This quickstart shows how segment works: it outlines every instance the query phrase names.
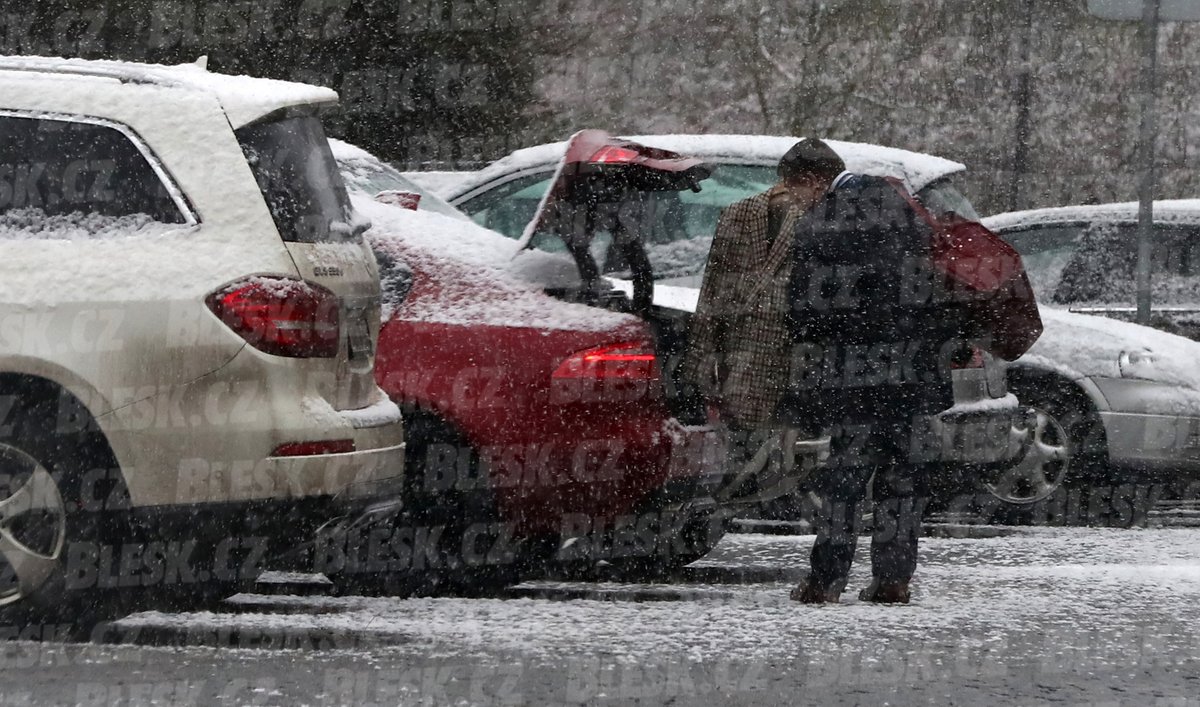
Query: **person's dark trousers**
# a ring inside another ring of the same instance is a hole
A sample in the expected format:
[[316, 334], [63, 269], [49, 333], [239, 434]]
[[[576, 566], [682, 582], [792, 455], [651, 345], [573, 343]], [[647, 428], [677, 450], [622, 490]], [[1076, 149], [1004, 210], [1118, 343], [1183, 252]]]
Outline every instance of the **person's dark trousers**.
[[815, 490], [821, 501], [814, 518], [817, 536], [811, 555], [810, 584], [837, 593], [844, 591], [856, 547], [868, 484], [873, 473], [873, 531], [871, 551], [872, 569], [876, 580], [888, 583], [909, 581], [915, 571], [921, 519], [927, 500], [927, 480], [908, 462], [912, 424], [910, 415], [895, 415], [887, 418], [847, 419], [832, 429], [831, 454], [827, 467], [815, 472]]

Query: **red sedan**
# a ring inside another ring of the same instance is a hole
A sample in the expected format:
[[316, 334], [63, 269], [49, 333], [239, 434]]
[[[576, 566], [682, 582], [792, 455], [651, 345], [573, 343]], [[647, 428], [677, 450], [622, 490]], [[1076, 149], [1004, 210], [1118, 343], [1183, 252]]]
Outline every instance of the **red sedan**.
[[420, 526], [446, 529], [450, 547], [464, 564], [509, 560], [646, 562], [661, 568], [685, 564], [707, 552], [720, 538], [732, 509], [774, 494], [765, 481], [738, 479], [739, 489], [729, 489], [722, 430], [711, 425], [685, 426], [674, 417], [663, 380], [663, 350], [672, 347], [671, 323], [615, 310], [632, 308], [619, 292], [606, 292], [594, 297], [564, 296], [556, 281], [575, 271], [566, 256], [521, 248], [512, 240], [455, 214], [433, 196], [412, 194], [415, 188], [395, 171], [357, 148], [335, 144], [335, 153], [358, 210], [374, 223], [369, 235], [379, 257], [385, 294], [384, 319], [376, 362], [377, 382], [408, 412], [407, 516]]

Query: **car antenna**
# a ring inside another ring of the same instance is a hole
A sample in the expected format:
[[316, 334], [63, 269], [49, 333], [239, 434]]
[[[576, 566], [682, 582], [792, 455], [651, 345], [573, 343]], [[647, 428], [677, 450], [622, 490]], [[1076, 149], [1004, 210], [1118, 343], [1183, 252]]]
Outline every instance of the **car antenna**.
[[208, 55], [201, 55], [195, 60], [194, 65], [198, 67], [202, 70], [207, 71]]

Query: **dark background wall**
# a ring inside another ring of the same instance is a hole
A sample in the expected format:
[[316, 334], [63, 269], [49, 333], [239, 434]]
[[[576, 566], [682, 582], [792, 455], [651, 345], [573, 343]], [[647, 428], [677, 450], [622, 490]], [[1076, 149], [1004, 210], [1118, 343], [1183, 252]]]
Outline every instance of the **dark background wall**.
[[[812, 135], [892, 144], [957, 158], [969, 165], [968, 191], [983, 210], [1135, 197], [1134, 162], [1138, 113], [1138, 46], [1135, 26], [1092, 19], [1085, 12], [1086, 0], [702, 0], [355, 0], [271, 0], [216, 3], [197, 0], [23, 0], [0, 8], [0, 51], [179, 63], [207, 53], [211, 69], [328, 84], [342, 93], [343, 109], [330, 122], [330, 131], [409, 167], [477, 164], [520, 146], [563, 137], [579, 127], [602, 127], [617, 132], [731, 132]], [[1196, 155], [1200, 141], [1200, 27], [1166, 24], [1161, 41], [1161, 195], [1174, 197], [1200, 195]]]
[[331, 86], [341, 91], [344, 107], [330, 121], [331, 132], [390, 157], [407, 161], [478, 161], [518, 147], [521, 138], [540, 117], [534, 83], [539, 67], [530, 46], [549, 46], [540, 27], [527, 21], [544, 4], [535, 0], [481, 0], [474, 2], [442, 0], [264, 0], [225, 2], [202, 0], [41, 0], [0, 8], [0, 52], [108, 58], [164, 63], [188, 62], [207, 54], [211, 70], [304, 81]]

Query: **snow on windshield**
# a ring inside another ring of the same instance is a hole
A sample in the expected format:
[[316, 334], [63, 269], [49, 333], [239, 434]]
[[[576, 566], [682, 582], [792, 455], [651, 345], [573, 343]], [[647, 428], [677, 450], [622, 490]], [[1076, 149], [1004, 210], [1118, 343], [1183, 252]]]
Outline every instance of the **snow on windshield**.
[[593, 331], [640, 324], [638, 318], [589, 306], [558, 301], [545, 294], [540, 283], [523, 278], [539, 270], [538, 263], [553, 269], [562, 266], [563, 257], [532, 251], [518, 252], [516, 242], [476, 225], [431, 213], [401, 209], [354, 194], [351, 202], [374, 224], [366, 236], [374, 248], [401, 261], [426, 279], [422, 293], [420, 283], [398, 309], [393, 301], [386, 306], [385, 317], [451, 324], [486, 324], [498, 326]]

